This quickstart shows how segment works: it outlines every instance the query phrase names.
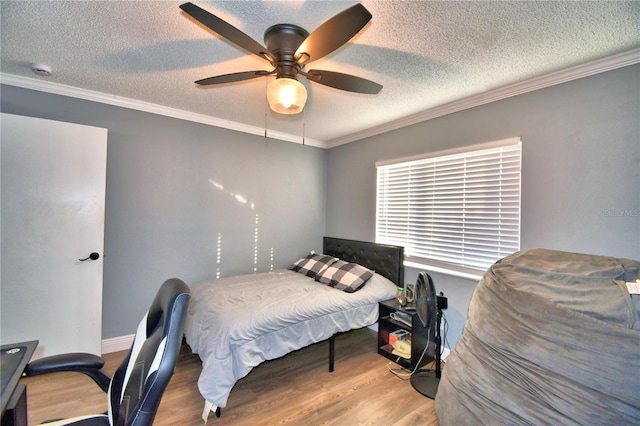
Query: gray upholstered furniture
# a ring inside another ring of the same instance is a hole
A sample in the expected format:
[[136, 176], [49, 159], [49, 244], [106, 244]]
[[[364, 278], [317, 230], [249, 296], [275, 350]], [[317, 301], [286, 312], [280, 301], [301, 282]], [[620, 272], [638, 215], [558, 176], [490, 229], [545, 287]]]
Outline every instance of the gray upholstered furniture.
[[617, 425], [640, 424], [640, 328], [638, 295], [631, 296], [625, 284], [640, 278], [640, 262], [626, 259], [537, 249], [519, 252], [498, 262], [489, 269], [477, 286], [471, 301], [463, 334], [448, 359], [440, 382], [436, 399], [436, 411], [441, 425]]

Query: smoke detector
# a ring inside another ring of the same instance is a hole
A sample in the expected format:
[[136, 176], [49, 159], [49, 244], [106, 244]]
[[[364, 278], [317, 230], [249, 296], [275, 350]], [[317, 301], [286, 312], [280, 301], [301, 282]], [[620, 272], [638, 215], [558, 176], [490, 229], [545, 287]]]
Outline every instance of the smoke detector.
[[30, 67], [33, 73], [34, 73], [39, 76], [43, 76], [47, 77], [52, 75], [52, 72], [51, 67], [45, 64], [36, 63], [32, 63]]

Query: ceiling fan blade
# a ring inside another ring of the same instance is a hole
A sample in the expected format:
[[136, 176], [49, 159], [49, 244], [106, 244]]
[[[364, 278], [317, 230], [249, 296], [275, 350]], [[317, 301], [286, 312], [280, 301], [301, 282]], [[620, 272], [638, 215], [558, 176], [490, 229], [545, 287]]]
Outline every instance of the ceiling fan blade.
[[207, 11], [189, 2], [179, 6], [182, 10], [195, 19], [216, 33], [245, 50], [261, 57], [265, 58], [264, 54], [267, 52], [266, 48], [243, 32], [221, 19]]
[[202, 85], [211, 85], [229, 83], [241, 81], [255, 78], [268, 75], [273, 73], [266, 71], [260, 70], [258, 71], [250, 71], [233, 73], [215, 76], [199, 80], [194, 83]]
[[296, 56], [304, 54], [310, 56], [306, 62], [314, 61], [332, 52], [346, 43], [362, 29], [372, 17], [371, 13], [361, 4], [356, 4], [331, 18], [311, 33], [299, 47], [296, 52]]
[[379, 84], [369, 80], [351, 75], [331, 71], [321, 70], [310, 70], [306, 75], [308, 79], [317, 83], [331, 87], [347, 91], [366, 94], [375, 94], [379, 93], [383, 86]]

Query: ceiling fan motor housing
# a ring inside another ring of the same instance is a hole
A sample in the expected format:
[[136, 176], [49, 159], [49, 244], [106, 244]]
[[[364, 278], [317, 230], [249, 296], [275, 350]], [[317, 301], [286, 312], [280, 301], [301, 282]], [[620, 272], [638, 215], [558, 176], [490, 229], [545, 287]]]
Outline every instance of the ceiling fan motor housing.
[[295, 56], [296, 50], [309, 35], [306, 30], [298, 26], [291, 24], [279, 24], [269, 27], [265, 32], [264, 39], [267, 49], [273, 57], [274, 61], [273, 65], [277, 70], [277, 78], [286, 77], [295, 78], [302, 67]]

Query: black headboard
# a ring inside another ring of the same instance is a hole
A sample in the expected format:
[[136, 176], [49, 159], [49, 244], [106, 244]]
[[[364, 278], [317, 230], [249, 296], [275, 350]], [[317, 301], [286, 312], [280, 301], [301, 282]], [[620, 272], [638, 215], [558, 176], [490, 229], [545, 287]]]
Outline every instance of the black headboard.
[[323, 244], [323, 253], [329, 255], [334, 256], [349, 262], [354, 262], [373, 270], [377, 273], [389, 279], [399, 286], [404, 286], [404, 248], [399, 246], [379, 244], [368, 242], [344, 239], [328, 237], [324, 237]]

